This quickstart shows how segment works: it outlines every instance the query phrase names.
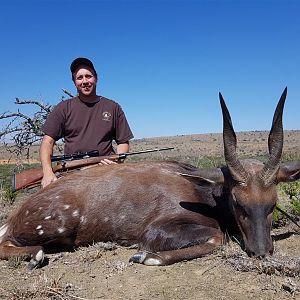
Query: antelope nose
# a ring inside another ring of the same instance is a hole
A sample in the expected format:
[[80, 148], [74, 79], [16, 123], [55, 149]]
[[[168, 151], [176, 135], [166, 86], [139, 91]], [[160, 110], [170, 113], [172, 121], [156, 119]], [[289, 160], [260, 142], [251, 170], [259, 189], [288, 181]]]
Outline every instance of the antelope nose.
[[248, 256], [250, 257], [254, 257], [259, 259], [263, 259], [266, 255], [265, 253], [261, 253], [255, 252], [250, 250], [249, 252], [248, 250]]

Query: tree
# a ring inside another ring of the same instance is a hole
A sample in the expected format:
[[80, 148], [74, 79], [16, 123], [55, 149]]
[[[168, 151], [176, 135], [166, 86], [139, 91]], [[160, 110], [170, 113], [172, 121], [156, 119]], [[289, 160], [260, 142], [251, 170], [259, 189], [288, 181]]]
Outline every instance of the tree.
[[[19, 109], [15, 112], [5, 112], [0, 115], [0, 120], [8, 119], [8, 122], [3, 127], [0, 132], [0, 140], [6, 150], [10, 153], [18, 160], [28, 159], [30, 154], [30, 149], [33, 145], [37, 145], [41, 142], [43, 135], [41, 128], [47, 118], [48, 114], [53, 110], [54, 106], [48, 104], [44, 104], [42, 101], [34, 100], [21, 100], [17, 97], [14, 103], [17, 105], [33, 105], [32, 115], [28, 115], [24, 113]], [[71, 93], [64, 89], [63, 90], [64, 93], [71, 97], [74, 97]], [[59, 150], [63, 150], [61, 146], [57, 145]], [[61, 101], [65, 100], [63, 95]]]

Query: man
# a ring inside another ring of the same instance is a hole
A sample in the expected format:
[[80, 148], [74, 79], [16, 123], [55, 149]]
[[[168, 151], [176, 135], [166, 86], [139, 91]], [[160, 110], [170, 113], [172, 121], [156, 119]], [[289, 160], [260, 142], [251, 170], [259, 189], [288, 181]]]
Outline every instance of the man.
[[[63, 137], [65, 141], [64, 154], [69, 155], [78, 152], [82, 152], [98, 150], [100, 155], [109, 155], [115, 153], [112, 144], [114, 140], [117, 144], [116, 154], [124, 153], [129, 151], [129, 141], [133, 136], [123, 111], [119, 104], [102, 96], [98, 96], [96, 92], [98, 77], [97, 73], [92, 62], [88, 58], [79, 57], [74, 60], [70, 67], [72, 75], [72, 79], [77, 89], [78, 96], [59, 103], [49, 115], [45, 123], [42, 128], [44, 135], [40, 148], [40, 158], [43, 170], [42, 188], [57, 180], [51, 166], [51, 158], [55, 142]], [[101, 164], [114, 164], [109, 160], [102, 160]]]

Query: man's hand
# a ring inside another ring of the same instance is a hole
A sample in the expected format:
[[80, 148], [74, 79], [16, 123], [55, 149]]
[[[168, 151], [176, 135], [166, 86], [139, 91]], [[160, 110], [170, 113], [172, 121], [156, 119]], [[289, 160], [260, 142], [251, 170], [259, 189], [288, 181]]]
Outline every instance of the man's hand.
[[110, 165], [117, 164], [117, 162], [112, 160], [107, 159], [103, 159], [99, 164], [100, 165]]
[[57, 179], [57, 178], [54, 173], [50, 174], [52, 173], [48, 174], [44, 174], [44, 175], [41, 182], [42, 188], [44, 188], [51, 183], [56, 181]]

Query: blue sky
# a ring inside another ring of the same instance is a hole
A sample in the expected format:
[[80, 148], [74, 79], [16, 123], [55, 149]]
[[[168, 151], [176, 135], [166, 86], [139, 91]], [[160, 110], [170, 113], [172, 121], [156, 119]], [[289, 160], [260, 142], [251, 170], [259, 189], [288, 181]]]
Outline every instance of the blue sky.
[[[284, 87], [288, 86], [288, 96], [284, 113], [284, 129], [299, 129], [300, 71], [300, 1], [278, 1], [246, 1], [138, 0], [124, 1], [58, 0], [20, 1], [1, 1], [0, 8], [1, 42], [1, 63], [0, 80], [1, 84], [0, 113], [24, 108], [14, 105], [15, 96], [21, 99], [37, 99], [53, 105], [60, 101], [63, 88], [75, 93], [69, 70], [70, 62], [79, 55], [92, 59], [99, 75], [98, 93], [119, 102], [123, 108], [136, 138], [202, 133], [222, 132], [222, 119], [218, 96], [221, 91], [231, 113], [235, 131], [269, 130], [274, 110]], [[24, 112], [31, 113], [28, 107]]]

